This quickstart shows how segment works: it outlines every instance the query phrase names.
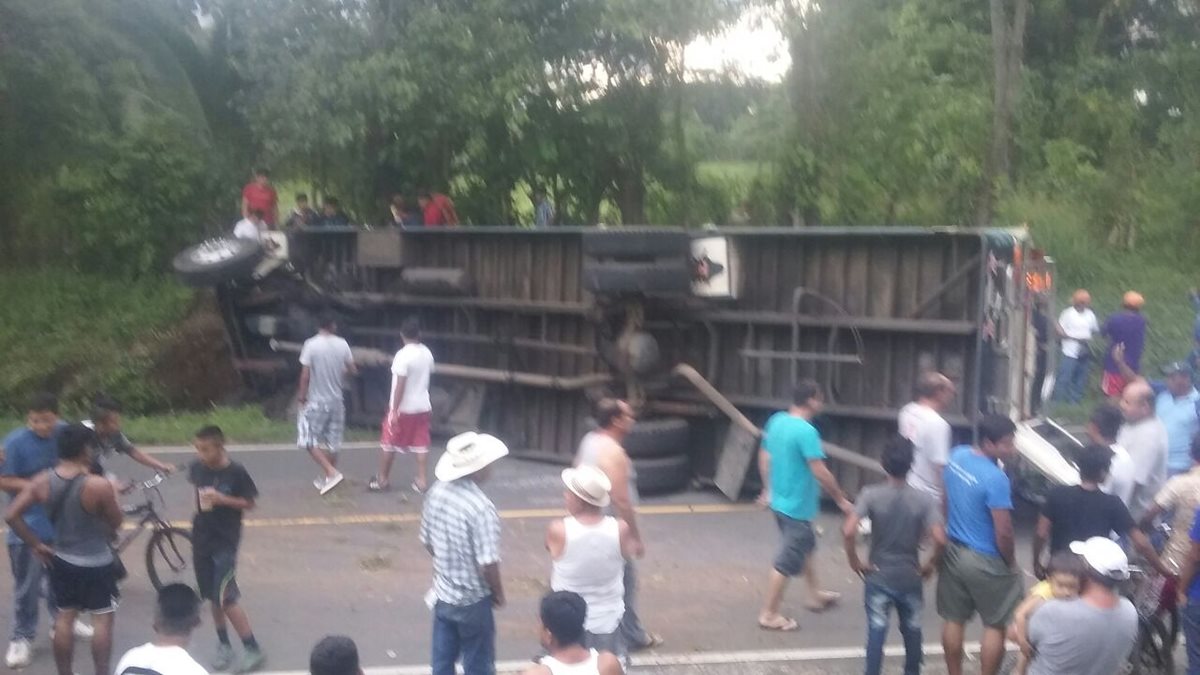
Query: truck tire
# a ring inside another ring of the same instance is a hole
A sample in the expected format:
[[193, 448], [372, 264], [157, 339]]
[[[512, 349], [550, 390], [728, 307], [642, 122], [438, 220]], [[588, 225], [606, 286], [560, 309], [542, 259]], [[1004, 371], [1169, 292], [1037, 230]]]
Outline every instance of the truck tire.
[[689, 455], [679, 454], [660, 458], [634, 460], [634, 466], [637, 473], [637, 485], [640, 494], [660, 494], [682, 490], [687, 487], [692, 477]]
[[196, 287], [215, 286], [227, 282], [249, 278], [265, 254], [261, 244], [252, 240], [227, 237], [218, 237], [187, 248], [177, 254], [173, 260], [173, 267], [178, 278], [185, 284]]
[[630, 258], [637, 259], [663, 257], [683, 257], [690, 254], [691, 238], [685, 231], [664, 229], [619, 229], [615, 230], [589, 230], [584, 232], [581, 243], [583, 256], [595, 258]]
[[635, 262], [585, 261], [581, 271], [582, 284], [586, 290], [598, 294], [617, 294], [634, 293], [657, 294], [688, 294], [691, 289], [691, 276], [690, 267], [685, 257], [677, 259], [663, 260], [656, 262]]
[[473, 281], [464, 269], [458, 268], [410, 267], [401, 270], [401, 286], [405, 292], [420, 295], [443, 296], [460, 296], [471, 295], [473, 291]]
[[665, 417], [638, 421], [633, 427], [623, 441], [623, 446], [630, 457], [635, 460], [659, 458], [686, 453], [689, 439], [689, 422], [683, 418]]

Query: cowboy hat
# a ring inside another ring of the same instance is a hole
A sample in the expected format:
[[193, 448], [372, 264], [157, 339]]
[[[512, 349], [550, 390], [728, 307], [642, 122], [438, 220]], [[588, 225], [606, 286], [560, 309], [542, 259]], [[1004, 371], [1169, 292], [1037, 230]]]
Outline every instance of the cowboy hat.
[[569, 491], [585, 502], [597, 507], [607, 507], [610, 503], [611, 482], [603, 472], [595, 467], [585, 466], [564, 469], [561, 474], [563, 482]]
[[465, 432], [447, 440], [446, 451], [439, 460], [435, 468], [435, 476], [439, 481], [449, 482], [476, 473], [509, 453], [508, 448], [501, 440], [491, 435], [472, 432]]

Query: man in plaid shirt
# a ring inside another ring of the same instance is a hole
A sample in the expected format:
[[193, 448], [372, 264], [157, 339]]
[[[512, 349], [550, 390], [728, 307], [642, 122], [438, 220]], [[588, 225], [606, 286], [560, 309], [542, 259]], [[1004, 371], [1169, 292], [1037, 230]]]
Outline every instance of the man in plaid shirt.
[[461, 658], [465, 675], [495, 675], [495, 627], [493, 609], [504, 606], [505, 598], [499, 570], [500, 520], [494, 505], [479, 486], [490, 476], [492, 463], [509, 453], [502, 441], [490, 435], [467, 432], [448, 440], [446, 451], [435, 468], [436, 481], [425, 497], [419, 538], [433, 558], [433, 606], [432, 675], [455, 675], [455, 662]]

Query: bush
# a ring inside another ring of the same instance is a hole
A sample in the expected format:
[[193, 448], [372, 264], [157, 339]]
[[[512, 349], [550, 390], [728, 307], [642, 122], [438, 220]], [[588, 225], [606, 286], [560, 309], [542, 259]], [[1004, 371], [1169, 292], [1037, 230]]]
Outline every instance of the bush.
[[95, 394], [103, 392], [119, 399], [130, 413], [153, 411], [164, 408], [164, 393], [152, 375], [159, 332], [179, 321], [188, 311], [192, 292], [171, 281], [156, 277], [133, 282], [115, 280], [107, 275], [90, 275], [61, 268], [27, 272], [9, 270], [0, 276], [0, 296], [7, 300], [0, 305], [0, 352], [6, 355], [6, 366], [0, 370], [0, 409], [20, 414], [31, 394], [42, 389], [59, 394], [65, 407], [84, 411]]

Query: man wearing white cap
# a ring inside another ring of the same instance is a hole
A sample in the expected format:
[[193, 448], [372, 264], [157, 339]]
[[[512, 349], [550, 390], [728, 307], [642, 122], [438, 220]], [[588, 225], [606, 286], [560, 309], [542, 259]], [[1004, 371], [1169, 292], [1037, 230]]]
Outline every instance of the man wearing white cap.
[[493, 608], [504, 607], [505, 599], [499, 568], [500, 520], [494, 505], [479, 487], [491, 474], [490, 464], [509, 454], [505, 444], [493, 436], [468, 432], [449, 439], [445, 453], [434, 468], [437, 481], [425, 497], [419, 539], [433, 557], [434, 626], [431, 664], [433, 675], [454, 675], [456, 662], [461, 657], [464, 675], [495, 675], [495, 627]]
[[1130, 576], [1127, 556], [1118, 544], [1106, 537], [1093, 537], [1087, 540], [1070, 543], [1070, 550], [1083, 558], [1087, 571], [1080, 596], [1071, 600], [1050, 600], [1034, 613], [1028, 624], [1028, 642], [1033, 651], [1025, 656], [1032, 659], [1028, 675], [1109, 675], [1118, 671], [1132, 650], [1138, 629], [1137, 613], [1132, 603], [1118, 594], [1115, 587]]
[[561, 476], [565, 486], [564, 496], [568, 517], [550, 522], [546, 537], [546, 545], [553, 562], [551, 589], [555, 591], [573, 591], [586, 599], [587, 606], [585, 646], [602, 652], [614, 653], [624, 662], [627, 652], [619, 627], [624, 611], [624, 564], [633, 554], [633, 540], [628, 523], [602, 513], [610, 503], [611, 483], [603, 471], [591, 466], [564, 469]]

